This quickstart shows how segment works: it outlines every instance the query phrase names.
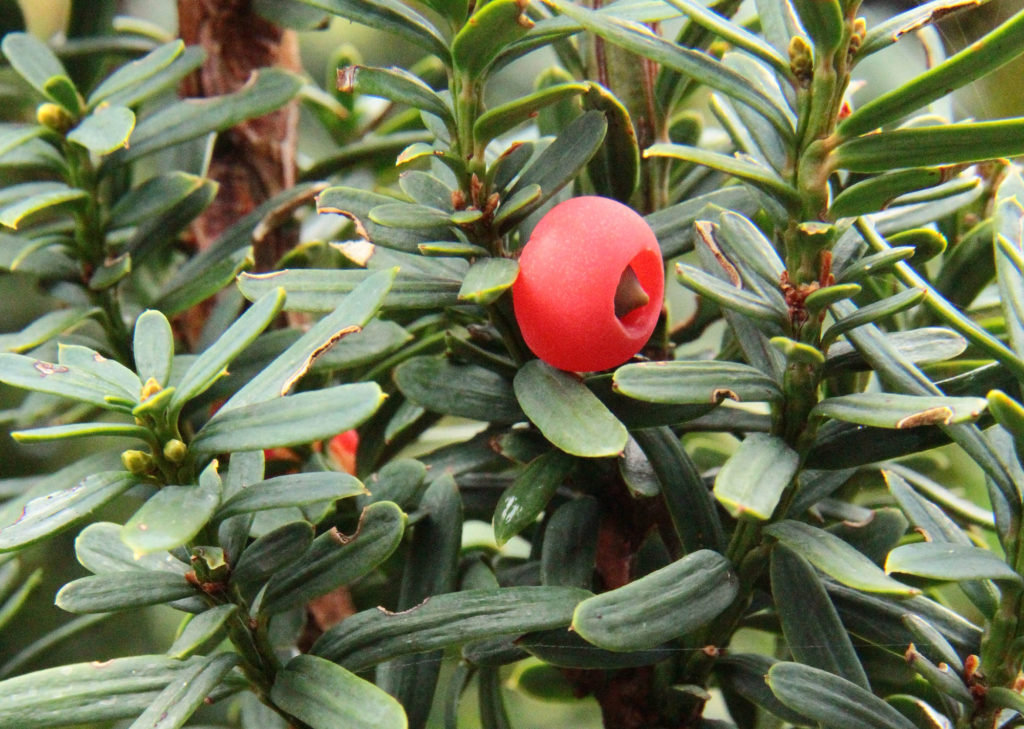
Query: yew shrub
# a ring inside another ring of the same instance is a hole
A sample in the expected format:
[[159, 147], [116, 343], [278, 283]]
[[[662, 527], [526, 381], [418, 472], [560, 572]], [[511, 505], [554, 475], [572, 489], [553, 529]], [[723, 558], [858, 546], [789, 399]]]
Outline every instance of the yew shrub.
[[[958, 119], [949, 97], [1024, 54], [1024, 10], [959, 50], [946, 49], [933, 23], [954, 13], [981, 14], [986, 0], [934, 0], [868, 23], [859, 0], [263, 0], [178, 2], [180, 38], [106, 0], [71, 0], [66, 32], [46, 41], [25, 31], [19, 4], [1, 0], [0, 283], [15, 321], [0, 325], [5, 468], [0, 491], [0, 729], [63, 727], [313, 729], [592, 726], [643, 728], [1007, 729], [1024, 725], [1024, 503], [1024, 179], [1011, 158], [1024, 153], [1024, 118]], [[298, 46], [328, 26], [372, 29], [412, 64], [367, 66], [349, 44], [334, 52], [325, 86], [298, 67]], [[860, 63], [905, 46], [928, 62], [905, 82], [858, 86]], [[144, 627], [172, 616], [174, 637]], [[532, 90], [515, 93], [507, 78], [532, 79]]]

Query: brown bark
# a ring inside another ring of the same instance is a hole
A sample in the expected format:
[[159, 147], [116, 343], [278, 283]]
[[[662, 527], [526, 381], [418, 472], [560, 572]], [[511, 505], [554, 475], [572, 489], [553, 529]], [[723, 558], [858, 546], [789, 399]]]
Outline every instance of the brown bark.
[[[191, 97], [207, 97], [234, 92], [246, 84], [255, 70], [263, 67], [276, 66], [295, 71], [301, 70], [296, 33], [274, 25], [252, 11], [250, 0], [178, 0], [180, 37], [188, 44], [198, 44], [207, 52], [203, 66], [182, 83], [181, 95]], [[267, 115], [244, 122], [219, 136], [214, 151], [209, 176], [221, 184], [216, 200], [200, 219], [195, 233], [197, 246], [202, 249], [210, 245], [227, 227], [277, 193], [294, 185], [298, 110], [294, 103]], [[269, 237], [256, 253], [257, 268], [263, 269], [271, 265], [293, 242]]]
[[347, 585], [343, 585], [328, 593], [313, 599], [306, 607], [307, 621], [297, 647], [303, 652], [307, 652], [311, 649], [314, 642], [326, 631], [357, 612], [355, 604]]
[[[616, 472], [608, 480], [602, 498], [604, 512], [599, 529], [595, 569], [601, 591], [617, 589], [635, 579], [634, 569], [636, 553], [663, 516], [657, 502], [633, 498]], [[562, 671], [579, 696], [592, 695], [600, 705], [604, 726], [610, 729], [647, 729], [672, 726], [672, 721], [663, 716], [654, 683], [653, 667], [644, 666], [613, 671], [570, 669]]]
[[[216, 199], [193, 226], [191, 233], [197, 250], [205, 250], [230, 226], [273, 196], [295, 184], [298, 108], [294, 102], [279, 110], [242, 123], [218, 136], [207, 176], [220, 184]], [[183, 97], [208, 97], [234, 92], [246, 84], [257, 69], [272, 66], [298, 71], [301, 67], [296, 32], [277, 27], [252, 11], [251, 0], [178, 0], [179, 36], [189, 45], [200, 45], [208, 54], [202, 66], [183, 82], [180, 92]], [[281, 256], [297, 242], [296, 231], [283, 226], [273, 231], [254, 245], [255, 268], [259, 271], [270, 270]], [[208, 300], [184, 314], [178, 322], [186, 339], [195, 343], [213, 303]]]

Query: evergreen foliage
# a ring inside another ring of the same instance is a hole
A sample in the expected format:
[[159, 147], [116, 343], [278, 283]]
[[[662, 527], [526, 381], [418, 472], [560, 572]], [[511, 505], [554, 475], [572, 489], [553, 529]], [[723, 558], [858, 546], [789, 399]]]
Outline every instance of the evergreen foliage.
[[[115, 17], [113, 0], [72, 0], [72, 33], [52, 46], [27, 33], [17, 3], [0, 0], [0, 46], [15, 93], [0, 127], [0, 286], [31, 285], [51, 307], [0, 340], [0, 380], [12, 405], [0, 414], [21, 451], [63, 454], [30, 475], [0, 478], [0, 631], [28, 623], [22, 610], [55, 564], [24, 574], [27, 549], [68, 533], [84, 570], [51, 597], [72, 618], [0, 658], [0, 729], [88, 726], [277, 729], [545, 726], [545, 715], [520, 717], [506, 705], [513, 693], [553, 702], [593, 696], [609, 729], [816, 726], [832, 729], [989, 729], [1024, 725], [1024, 397], [1024, 176], [1010, 158], [1024, 154], [1024, 119], [954, 120], [946, 97], [1024, 54], [1024, 10], [947, 58], [930, 29], [942, 17], [986, 1], [935, 0], [869, 25], [857, 0], [692, 0], [283, 0], [251, 3], [271, 24], [308, 30], [336, 18], [385, 32], [423, 57], [409, 68], [365, 66], [345, 47], [331, 89], [282, 68], [261, 68], [242, 89], [197, 101], [174, 94], [205, 53], [134, 19]], [[511, 302], [520, 251], [541, 214], [579, 194], [613, 198], [645, 216], [669, 265], [669, 301], [649, 342], [631, 362], [604, 372], [564, 373], [534, 357], [521, 337]], [[183, 242], [219, 191], [209, 169], [217, 135], [290, 104], [301, 104], [337, 148], [302, 165], [300, 181], [238, 218], [206, 248]], [[179, 612], [181, 629], [167, 650], [54, 667], [48, 651], [157, 604]], [[918, 36], [928, 46], [928, 69], [888, 91], [851, 93], [862, 60]], [[488, 82], [537, 51], [552, 63], [524, 96], [497, 98]], [[299, 244], [257, 271], [268, 234], [300, 227]]]

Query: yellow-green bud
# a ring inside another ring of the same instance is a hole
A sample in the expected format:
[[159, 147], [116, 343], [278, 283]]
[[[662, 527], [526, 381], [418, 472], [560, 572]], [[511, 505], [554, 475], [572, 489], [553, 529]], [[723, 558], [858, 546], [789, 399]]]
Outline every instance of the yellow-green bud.
[[857, 17], [854, 22], [847, 52], [848, 62], [851, 62], [861, 47], [866, 37], [867, 31], [866, 20], [862, 17]]
[[74, 126], [75, 121], [71, 114], [61, 106], [50, 102], [47, 102], [40, 105], [37, 109], [36, 118], [39, 123], [62, 134], [64, 134]]
[[789, 44], [788, 51], [790, 67], [799, 83], [804, 86], [808, 86], [813, 76], [813, 50], [808, 42], [801, 36], [793, 36]]
[[866, 38], [867, 32], [867, 20], [863, 17], [858, 17], [854, 20], [853, 31], [853, 36], [857, 38], [861, 43]]
[[122, 453], [121, 458], [123, 465], [127, 470], [136, 475], [145, 475], [152, 471], [156, 464], [153, 456], [149, 453], [138, 450], [127, 450]]
[[163, 389], [159, 382], [152, 377], [150, 377], [143, 385], [140, 396], [140, 402], [144, 402], [154, 395], [162, 391]]
[[187, 447], [185, 443], [178, 439], [171, 439], [163, 446], [163, 454], [166, 459], [172, 463], [176, 464], [180, 463], [185, 459], [187, 452]]
[[733, 47], [727, 42], [720, 40], [715, 40], [708, 46], [708, 54], [715, 58], [720, 59]]

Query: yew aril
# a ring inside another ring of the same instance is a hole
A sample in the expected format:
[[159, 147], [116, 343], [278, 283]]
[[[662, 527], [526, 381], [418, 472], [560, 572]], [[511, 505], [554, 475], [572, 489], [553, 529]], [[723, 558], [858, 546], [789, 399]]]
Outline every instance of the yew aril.
[[663, 305], [664, 267], [657, 239], [643, 218], [630, 208], [612, 199], [585, 195], [558, 204], [539, 221], [520, 256], [520, 273], [512, 289], [515, 316], [525, 341], [535, 355], [556, 368], [579, 372], [604, 370], [626, 362], [642, 348], [652, 334]]
[[[359, 436], [356, 430], [352, 429], [339, 433], [326, 441], [326, 449], [327, 453], [339, 469], [355, 476], [356, 464], [356, 456], [359, 443]], [[264, 448], [264, 457], [269, 469], [276, 471], [283, 469], [285, 473], [297, 473], [303, 461], [303, 457], [294, 449], [289, 447]], [[315, 452], [323, 452], [325, 446], [320, 442], [315, 442], [311, 445]]]
[[355, 429], [346, 431], [334, 436], [328, 443], [328, 451], [331, 457], [342, 470], [355, 476], [356, 466], [356, 455], [359, 443], [359, 435]]

